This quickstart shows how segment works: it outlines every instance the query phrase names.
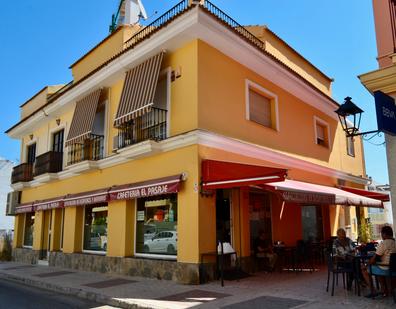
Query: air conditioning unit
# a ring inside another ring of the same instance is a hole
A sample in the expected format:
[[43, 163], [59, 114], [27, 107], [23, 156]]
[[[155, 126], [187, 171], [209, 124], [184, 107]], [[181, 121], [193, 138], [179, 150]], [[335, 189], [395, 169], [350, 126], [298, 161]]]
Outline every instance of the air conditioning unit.
[[20, 200], [21, 192], [19, 191], [14, 191], [7, 194], [6, 217], [7, 216], [15, 216], [15, 214], [16, 206], [19, 204]]

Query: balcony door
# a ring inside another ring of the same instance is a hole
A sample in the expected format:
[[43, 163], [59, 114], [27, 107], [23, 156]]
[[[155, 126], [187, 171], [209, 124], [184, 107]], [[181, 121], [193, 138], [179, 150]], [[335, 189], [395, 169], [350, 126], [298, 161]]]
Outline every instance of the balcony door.
[[27, 163], [29, 164], [33, 164], [35, 162], [36, 154], [36, 143], [33, 143], [27, 147]]
[[52, 147], [52, 151], [56, 152], [60, 152], [63, 153], [64, 137], [64, 130], [61, 130], [53, 134], [53, 140]]

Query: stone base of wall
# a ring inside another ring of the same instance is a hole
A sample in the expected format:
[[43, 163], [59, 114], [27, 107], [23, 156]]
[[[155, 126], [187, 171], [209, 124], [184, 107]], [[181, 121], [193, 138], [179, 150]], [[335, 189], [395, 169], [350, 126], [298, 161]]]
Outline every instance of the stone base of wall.
[[213, 271], [214, 267], [208, 264], [203, 267], [198, 264], [181, 263], [174, 261], [148, 259], [144, 258], [126, 257], [109, 257], [101, 255], [77, 253], [70, 254], [59, 252], [51, 252], [49, 258], [49, 265], [52, 266], [85, 271], [89, 271], [121, 275], [138, 276], [167, 280], [171, 280], [185, 284], [198, 284], [213, 279]]
[[37, 264], [38, 261], [40, 256], [40, 252], [39, 250], [35, 250], [23, 248], [13, 248], [12, 253], [12, 260], [16, 262], [24, 263], [29, 264]]

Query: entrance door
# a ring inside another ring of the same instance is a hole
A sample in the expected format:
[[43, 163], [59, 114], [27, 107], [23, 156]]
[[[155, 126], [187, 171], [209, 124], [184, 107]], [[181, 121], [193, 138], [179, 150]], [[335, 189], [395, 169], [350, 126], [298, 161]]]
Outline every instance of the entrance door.
[[52, 210], [46, 210], [48, 211], [44, 211], [42, 215], [44, 216], [43, 219], [43, 248], [41, 249], [40, 260], [47, 261], [48, 261], [50, 249], [51, 239], [51, 234], [52, 214]]
[[265, 239], [269, 244], [273, 244], [272, 235], [272, 226], [271, 203], [270, 194], [263, 192], [249, 192], [249, 204], [250, 226], [250, 237], [251, 249], [256, 250], [255, 243], [259, 237], [260, 233], [264, 233]]
[[231, 243], [231, 211], [230, 202], [231, 190], [226, 190], [220, 189], [216, 191], [216, 237], [217, 241], [226, 242]]
[[302, 216], [303, 238], [304, 241], [311, 241], [315, 242], [323, 240], [323, 225], [322, 208], [318, 206], [302, 206]]

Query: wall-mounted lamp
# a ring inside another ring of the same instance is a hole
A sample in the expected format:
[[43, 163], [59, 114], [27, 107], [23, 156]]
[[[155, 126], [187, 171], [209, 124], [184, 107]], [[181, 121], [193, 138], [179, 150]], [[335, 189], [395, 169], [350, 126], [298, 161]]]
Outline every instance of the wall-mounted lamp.
[[61, 120], [62, 119], [57, 118], [56, 121], [56, 123], [59, 127]]
[[34, 135], [32, 134], [29, 135], [30, 140], [33, 140]]
[[[346, 97], [344, 102], [335, 112], [337, 114], [342, 127], [345, 132], [347, 137], [351, 137], [370, 134], [378, 133], [378, 130], [365, 132], [359, 132], [359, 130], [361, 119], [361, 115], [364, 111], [357, 106], [357, 105], [353, 103], [351, 97]], [[351, 115], [351, 120], [346, 119]]]

